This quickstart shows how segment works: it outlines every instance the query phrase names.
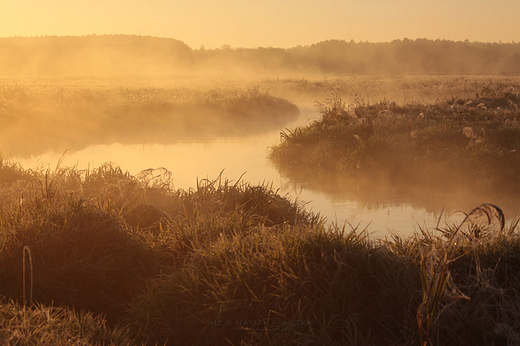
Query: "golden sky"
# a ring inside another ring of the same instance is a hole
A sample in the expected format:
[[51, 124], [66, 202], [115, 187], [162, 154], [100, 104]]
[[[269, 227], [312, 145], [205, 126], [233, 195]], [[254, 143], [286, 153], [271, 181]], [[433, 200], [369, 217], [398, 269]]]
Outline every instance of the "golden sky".
[[329, 39], [380, 42], [406, 38], [417, 38], [479, 41], [484, 42], [520, 42], [520, 1], [515, 0], [307, 0], [50, 0], [1, 0], [0, 5], [0, 37], [53, 35], [123, 34], [147, 35], [174, 38], [184, 42], [194, 49], [203, 45], [207, 48], [214, 48], [226, 45], [233, 47], [290, 47], [310, 44]]

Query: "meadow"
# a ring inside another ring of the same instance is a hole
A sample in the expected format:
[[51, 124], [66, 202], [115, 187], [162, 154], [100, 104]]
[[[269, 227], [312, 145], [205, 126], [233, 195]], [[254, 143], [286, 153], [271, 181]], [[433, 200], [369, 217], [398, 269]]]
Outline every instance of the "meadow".
[[[0, 160], [0, 340], [7, 345], [429, 345], [451, 344], [464, 345], [516, 344], [520, 338], [520, 300], [518, 296], [520, 253], [518, 221], [505, 222], [500, 206], [482, 205], [466, 210], [466, 223], [441, 226], [420, 230], [406, 238], [391, 232], [384, 238], [371, 238], [370, 231], [348, 224], [327, 224], [319, 214], [306, 210], [305, 205], [281, 195], [270, 184], [257, 185], [217, 178], [197, 180], [195, 189], [175, 189], [172, 173], [165, 169], [147, 170], [135, 175], [112, 163], [85, 170], [75, 167], [27, 168], [8, 159]], [[451, 177], [453, 171], [465, 171], [464, 180], [493, 189], [515, 189], [518, 171], [518, 81], [504, 77], [400, 77], [384, 76], [323, 78], [310, 76], [303, 78], [264, 79], [257, 88], [243, 81], [234, 89], [196, 89], [193, 85], [183, 88], [96, 86], [74, 83], [39, 86], [4, 84], [2, 114], [6, 125], [24, 122], [43, 125], [80, 118], [83, 122], [68, 140], [78, 139], [78, 148], [102, 140], [162, 140], [157, 126], [146, 123], [157, 110], [156, 119], [167, 121], [176, 107], [195, 117], [192, 106], [210, 105], [219, 114], [239, 114], [225, 119], [234, 129], [245, 118], [265, 117], [271, 108], [281, 125], [294, 114], [294, 102], [313, 100], [322, 118], [304, 127], [282, 131], [280, 144], [271, 147], [271, 157], [280, 167], [293, 166], [304, 172], [326, 170], [345, 175], [368, 174], [403, 177], [409, 184], [436, 176]], [[18, 127], [8, 127], [2, 134], [3, 139]], [[172, 100], [187, 93], [179, 104]], [[104, 125], [89, 133], [101, 120]], [[60, 92], [66, 102], [57, 102]], [[93, 136], [102, 131], [107, 138]], [[120, 128], [127, 123], [135, 129]]]

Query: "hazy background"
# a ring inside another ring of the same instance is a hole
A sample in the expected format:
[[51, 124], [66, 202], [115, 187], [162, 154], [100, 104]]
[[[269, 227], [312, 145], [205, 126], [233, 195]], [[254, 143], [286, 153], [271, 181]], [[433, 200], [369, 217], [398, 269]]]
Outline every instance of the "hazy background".
[[192, 48], [216, 48], [226, 44], [235, 47], [292, 47], [298, 45], [307, 45], [329, 39], [380, 42], [406, 38], [414, 39], [418, 38], [489, 42], [505, 42], [520, 41], [520, 22], [517, 17], [520, 12], [520, 2], [513, 0], [468, 0], [450, 1], [402, 0], [394, 1], [382, 0], [350, 1], [332, 0], [219, 0], [177, 0], [173, 1], [159, 0], [5, 0], [0, 3], [0, 37], [19, 36], [53, 35], [124, 34], [146, 35], [175, 38], [182, 41]]
[[389, 42], [377, 43], [340, 40], [328, 40], [309, 45], [286, 48], [259, 47], [255, 48], [232, 48], [228, 46], [212, 49], [193, 49], [178, 39], [136, 35], [87, 35], [73, 36], [0, 37], [0, 76], [33, 76], [37, 75], [58, 76], [141, 76], [196, 75], [206, 77], [225, 74], [239, 79], [264, 76], [296, 75], [300, 78], [306, 74], [338, 74], [361, 75], [373, 74], [452, 75], [520, 75], [520, 43], [486, 43], [463, 41], [416, 39], [399, 39]]

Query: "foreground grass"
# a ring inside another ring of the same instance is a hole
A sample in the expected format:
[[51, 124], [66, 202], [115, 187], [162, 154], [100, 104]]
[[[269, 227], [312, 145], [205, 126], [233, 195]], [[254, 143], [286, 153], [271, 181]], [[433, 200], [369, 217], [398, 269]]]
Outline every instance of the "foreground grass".
[[29, 171], [5, 160], [0, 168], [2, 199], [0, 214], [0, 294], [3, 298], [0, 307], [1, 340], [4, 344], [147, 345], [227, 345], [232, 344], [273, 345], [379, 345], [454, 344], [467, 345], [515, 342], [520, 332], [520, 301], [516, 293], [519, 282], [520, 240], [515, 224], [490, 231], [467, 231], [450, 226], [440, 231], [425, 230], [405, 239], [394, 236], [386, 240], [370, 240], [365, 230], [335, 226], [326, 228], [320, 216], [305, 211], [302, 206], [279, 196], [269, 186], [254, 186], [217, 179], [200, 181], [196, 189], [188, 191], [174, 189], [169, 171], [147, 171], [133, 177], [112, 164], [89, 171], [61, 167], [53, 171]]
[[91, 313], [78, 313], [64, 307], [51, 307], [38, 304], [29, 307], [11, 302], [3, 301], [0, 305], [0, 340], [3, 345], [74, 345], [78, 346], [97, 345], [131, 345], [133, 341], [128, 334], [128, 330], [107, 327], [106, 320], [101, 316], [95, 316]]
[[326, 172], [331, 171], [352, 175], [382, 177], [391, 180], [400, 180], [408, 183], [419, 182], [434, 182], [438, 184], [459, 184], [466, 179], [474, 185], [489, 186], [495, 189], [511, 189], [520, 175], [520, 129], [518, 104], [520, 97], [517, 88], [498, 84], [481, 86], [474, 98], [453, 98], [431, 103], [410, 102], [399, 104], [389, 101], [383, 101], [373, 104], [366, 103], [362, 100], [348, 106], [343, 103], [338, 90], [326, 102], [316, 104], [322, 118], [307, 126], [283, 131], [280, 144], [271, 148], [270, 156], [285, 172], [294, 169]]

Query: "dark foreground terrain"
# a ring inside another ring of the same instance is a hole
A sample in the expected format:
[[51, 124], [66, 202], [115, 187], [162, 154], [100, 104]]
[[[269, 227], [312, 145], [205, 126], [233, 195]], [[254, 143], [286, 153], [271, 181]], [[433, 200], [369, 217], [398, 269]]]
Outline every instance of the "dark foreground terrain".
[[520, 331], [518, 287], [520, 283], [520, 239], [516, 222], [503, 226], [499, 210], [492, 206], [484, 206], [469, 214], [471, 229], [454, 225], [438, 230], [424, 230], [406, 239], [393, 236], [386, 240], [371, 240], [364, 230], [338, 226], [325, 227], [322, 219], [272, 191], [268, 186], [255, 186], [217, 179], [200, 181], [196, 189], [186, 191], [174, 189], [168, 171], [146, 171], [136, 176], [129, 175], [115, 165], [107, 165], [88, 171], [59, 167], [53, 171], [27, 170], [15, 163], [2, 161], [0, 167], [2, 198], [0, 213], [0, 339], [3, 344], [20, 345], [249, 345], [416, 345], [420, 344], [503, 345], [517, 342]]

